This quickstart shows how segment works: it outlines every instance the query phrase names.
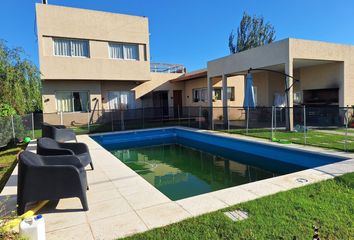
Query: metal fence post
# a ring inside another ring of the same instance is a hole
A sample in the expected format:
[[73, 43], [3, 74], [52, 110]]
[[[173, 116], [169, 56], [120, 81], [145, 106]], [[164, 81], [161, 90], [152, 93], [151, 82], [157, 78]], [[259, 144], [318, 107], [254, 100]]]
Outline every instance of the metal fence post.
[[[211, 126], [212, 130], [215, 130], [215, 125], [214, 116], [213, 118], [214, 114], [213, 113], [211, 119]], [[210, 110], [212, 114], [212, 112], [213, 112], [213, 108], [212, 106]]]
[[227, 118], [228, 122], [228, 131], [230, 131], [230, 114], [229, 109], [230, 109], [228, 105], [227, 106], [227, 112], [228, 120]]
[[346, 110], [346, 124], [345, 139], [345, 150], [347, 153], [348, 149], [347, 145], [348, 139], [348, 132], [349, 116], [349, 105], [347, 105]]
[[307, 131], [306, 116], [306, 107], [304, 104], [303, 109], [303, 118], [304, 124], [303, 122], [304, 128], [304, 143], [306, 146], [307, 142]]
[[246, 134], [248, 135], [249, 120], [249, 107], [247, 107], [247, 113], [246, 126]]
[[34, 114], [32, 111], [31, 115], [32, 125], [32, 138], [35, 139], [35, 135], [34, 122]]
[[87, 111], [87, 118], [88, 124], [87, 122], [88, 128], [88, 133], [90, 133], [90, 113], [91, 112]]
[[198, 119], [199, 123], [199, 129], [201, 129], [201, 106], [199, 106], [199, 121]]
[[180, 107], [178, 104], [177, 108], [178, 118], [178, 125], [180, 126], [181, 125], [180, 112]]
[[274, 131], [276, 134], [277, 130], [277, 108], [278, 107], [274, 106]]
[[144, 106], [142, 106], [142, 116], [143, 126], [143, 130], [145, 128], [144, 123]]
[[121, 122], [121, 130], [125, 130], [124, 117], [124, 110], [120, 110]]
[[188, 106], [188, 125], [190, 128], [190, 106]]
[[63, 125], [63, 111], [61, 111], [60, 114], [60, 124]]
[[16, 143], [15, 136], [16, 138], [15, 132], [14, 121], [13, 114], [11, 117], [12, 128], [12, 132], [13, 138], [14, 143]]
[[114, 127], [113, 116], [113, 111], [110, 111], [111, 121], [112, 133], [114, 131]]
[[273, 133], [274, 125], [274, 106], [272, 106], [272, 110], [271, 123], [271, 140], [273, 140], [274, 136], [274, 131]]

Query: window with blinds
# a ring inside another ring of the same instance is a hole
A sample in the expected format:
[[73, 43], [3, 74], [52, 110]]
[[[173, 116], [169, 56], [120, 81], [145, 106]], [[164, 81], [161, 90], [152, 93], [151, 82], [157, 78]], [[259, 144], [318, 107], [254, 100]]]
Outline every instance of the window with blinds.
[[89, 57], [89, 41], [87, 40], [64, 39], [60, 38], [55, 38], [54, 40], [53, 38], [54, 48], [54, 55], [57, 56], [82, 57]]
[[131, 60], [139, 60], [139, 54], [138, 45], [136, 44], [125, 44], [113, 43], [109, 43], [109, 55], [111, 59]]

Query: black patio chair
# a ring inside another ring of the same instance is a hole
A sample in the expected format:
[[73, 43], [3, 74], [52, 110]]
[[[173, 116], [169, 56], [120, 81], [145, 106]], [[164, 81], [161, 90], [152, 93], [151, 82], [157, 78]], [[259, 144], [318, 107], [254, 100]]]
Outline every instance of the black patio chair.
[[86, 167], [89, 163], [90, 165], [92, 170], [94, 170], [94, 168], [88, 148], [86, 144], [82, 143], [60, 143], [51, 138], [43, 137], [44, 138], [39, 138], [37, 141], [37, 154], [45, 156], [58, 155], [73, 155], [77, 156], [80, 160], [81, 164]]
[[69, 129], [67, 128], [63, 125], [52, 125], [47, 123], [43, 123], [42, 126], [42, 137], [46, 137], [51, 138], [59, 142], [71, 141], [74, 140], [77, 142], [77, 140], [76, 135], [72, 129]]
[[51, 200], [55, 201], [64, 198], [78, 197], [80, 200], [84, 211], [88, 211], [88, 206], [86, 194], [87, 188], [87, 182], [86, 171], [78, 158], [72, 155], [66, 156], [41, 156], [28, 151], [24, 151], [19, 155], [18, 172], [17, 195], [17, 209], [18, 215], [22, 215], [25, 211], [27, 203], [45, 200]]

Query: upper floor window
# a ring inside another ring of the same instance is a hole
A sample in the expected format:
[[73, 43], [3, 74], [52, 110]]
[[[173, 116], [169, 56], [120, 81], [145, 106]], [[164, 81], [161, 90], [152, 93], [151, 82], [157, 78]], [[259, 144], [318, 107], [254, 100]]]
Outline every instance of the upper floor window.
[[123, 44], [113, 43], [109, 43], [109, 52], [110, 58], [114, 59], [131, 60], [139, 60], [139, 54], [138, 45], [136, 44]]
[[54, 40], [53, 38], [54, 46], [54, 55], [57, 56], [62, 56], [81, 57], [89, 57], [89, 44], [88, 40], [81, 40], [69, 39], [55, 38]]

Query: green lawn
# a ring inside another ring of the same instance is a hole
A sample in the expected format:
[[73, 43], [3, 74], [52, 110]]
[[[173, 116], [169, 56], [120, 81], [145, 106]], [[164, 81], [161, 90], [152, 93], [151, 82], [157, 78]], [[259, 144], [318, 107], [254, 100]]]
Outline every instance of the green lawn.
[[17, 162], [16, 157], [19, 151], [23, 149], [25, 145], [19, 145], [17, 146], [8, 148], [8, 149], [0, 151], [0, 192], [1, 192], [12, 172]]
[[[306, 144], [321, 147], [335, 149], [344, 151], [347, 148], [348, 151], [354, 151], [354, 136], [348, 136], [347, 139], [348, 141], [346, 147], [344, 142], [345, 138], [344, 135], [319, 132], [315, 130], [311, 130], [307, 132], [307, 140]], [[274, 133], [274, 137], [278, 139], [288, 140], [293, 143], [301, 144], [305, 144], [304, 133], [300, 132], [292, 132], [278, 131]], [[241, 130], [237, 129], [227, 130], [223, 131], [224, 132], [232, 134], [239, 134], [251, 136], [260, 138], [271, 139], [271, 131], [267, 129], [250, 129], [247, 135], [244, 129]]]
[[[185, 220], [181, 222], [139, 234], [126, 238], [131, 240], [136, 239], [144, 240], [149, 239], [243, 239], [312, 239], [313, 233], [313, 225], [318, 226], [321, 239], [353, 239], [354, 233], [354, 226], [353, 222], [354, 210], [354, 173], [350, 173], [334, 179], [329, 180], [269, 196], [248, 202], [236, 205], [232, 207], [197, 217]], [[236, 210], [234, 209], [246, 210], [249, 214], [249, 218], [240, 222], [234, 222], [225, 217], [223, 212], [227, 210]]]
[[[344, 133], [347, 131], [344, 129], [336, 129], [335, 131]], [[354, 128], [348, 128], [348, 133], [354, 133]]]

